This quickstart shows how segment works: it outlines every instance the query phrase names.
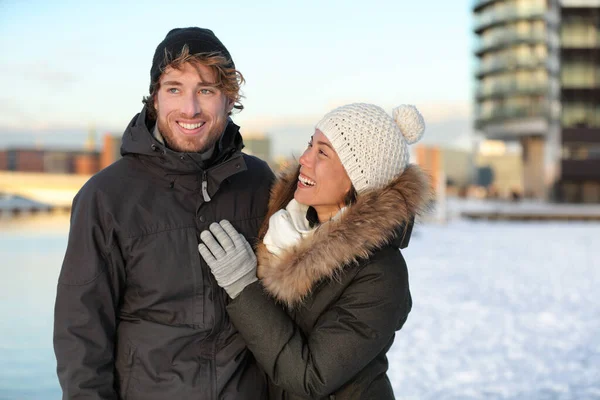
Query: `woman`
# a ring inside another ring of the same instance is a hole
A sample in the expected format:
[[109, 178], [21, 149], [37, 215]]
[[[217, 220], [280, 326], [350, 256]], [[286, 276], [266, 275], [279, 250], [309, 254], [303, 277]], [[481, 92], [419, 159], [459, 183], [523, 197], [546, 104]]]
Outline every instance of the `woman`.
[[258, 263], [247, 241], [226, 221], [211, 225], [210, 230], [202, 233], [199, 251], [210, 267], [217, 281], [233, 299], [227, 307], [231, 319], [270, 378], [272, 399], [322, 398], [349, 399], [394, 399], [393, 391], [386, 374], [388, 366], [386, 354], [393, 342], [395, 333], [405, 322], [412, 305], [406, 264], [398, 248], [406, 246], [414, 217], [425, 209], [430, 197], [430, 187], [423, 173], [415, 166], [408, 165], [408, 144], [418, 141], [424, 130], [424, 121], [414, 106], [401, 106], [395, 109], [392, 118], [379, 107], [368, 104], [351, 104], [333, 110], [318, 123], [307, 149], [300, 158], [299, 168], [282, 176], [272, 190], [268, 217], [262, 229], [257, 249]]

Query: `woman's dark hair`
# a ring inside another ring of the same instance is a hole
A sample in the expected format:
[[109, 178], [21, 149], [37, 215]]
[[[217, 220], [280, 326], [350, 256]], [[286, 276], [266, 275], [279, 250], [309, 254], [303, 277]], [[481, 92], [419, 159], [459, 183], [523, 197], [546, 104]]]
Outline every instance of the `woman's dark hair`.
[[[316, 210], [311, 206], [310, 206], [307, 211], [306, 217], [309, 222], [311, 228], [316, 226], [320, 224]], [[356, 202], [357, 198], [357, 193], [353, 185], [352, 185], [349, 191], [344, 199], [344, 206], [350, 206]]]
[[357, 193], [353, 185], [352, 185], [349, 191], [346, 196], [345, 195], [344, 202], [345, 206], [349, 206], [355, 203], [357, 199]]

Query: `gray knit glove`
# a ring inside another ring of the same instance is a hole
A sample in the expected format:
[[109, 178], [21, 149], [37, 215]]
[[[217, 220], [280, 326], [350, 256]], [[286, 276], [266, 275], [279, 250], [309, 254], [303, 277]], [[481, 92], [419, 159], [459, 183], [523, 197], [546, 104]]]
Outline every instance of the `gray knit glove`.
[[212, 223], [209, 228], [210, 232], [206, 230], [201, 233], [200, 237], [202, 241], [198, 246], [198, 250], [203, 258], [209, 266], [217, 282], [228, 294], [233, 299], [248, 285], [257, 281], [256, 273], [257, 261], [256, 257], [250, 245], [244, 237], [236, 231], [229, 221], [223, 219], [220, 224]]

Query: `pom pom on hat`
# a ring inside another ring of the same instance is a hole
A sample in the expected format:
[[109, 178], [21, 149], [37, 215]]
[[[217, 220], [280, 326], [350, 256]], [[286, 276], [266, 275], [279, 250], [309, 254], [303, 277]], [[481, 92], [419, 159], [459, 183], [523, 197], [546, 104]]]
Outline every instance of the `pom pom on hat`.
[[401, 174], [408, 165], [409, 157], [408, 144], [416, 143], [422, 136], [425, 128], [425, 124], [422, 116], [414, 106], [402, 105], [393, 110], [393, 118], [380, 107], [372, 104], [355, 103], [339, 107], [328, 113], [317, 123], [316, 128], [328, 138], [339, 157], [354, 187], [359, 194], [365, 190], [382, 188]]
[[414, 105], [401, 105], [393, 109], [393, 117], [396, 123], [399, 127], [408, 144], [413, 144], [420, 140], [425, 130], [425, 123], [423, 117]]

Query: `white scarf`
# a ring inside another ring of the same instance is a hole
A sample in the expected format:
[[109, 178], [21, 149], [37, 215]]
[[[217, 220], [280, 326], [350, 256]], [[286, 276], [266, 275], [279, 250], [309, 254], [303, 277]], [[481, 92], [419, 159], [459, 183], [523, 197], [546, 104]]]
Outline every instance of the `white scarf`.
[[311, 228], [309, 222], [306, 218], [306, 214], [308, 210], [308, 206], [299, 203], [293, 198], [284, 209], [278, 211], [271, 216], [269, 220], [269, 227], [263, 241], [269, 252], [276, 255], [280, 255], [285, 249], [296, 244], [302, 239], [311, 236], [315, 228]]
[[[299, 203], [293, 198], [284, 209], [278, 211], [271, 216], [269, 220], [269, 227], [263, 241], [268, 251], [272, 254], [279, 255], [286, 249], [295, 245], [303, 239], [309, 237], [314, 233], [316, 226], [311, 228], [306, 216], [309, 207]], [[343, 213], [347, 209], [344, 206], [331, 220], [337, 220]]]

